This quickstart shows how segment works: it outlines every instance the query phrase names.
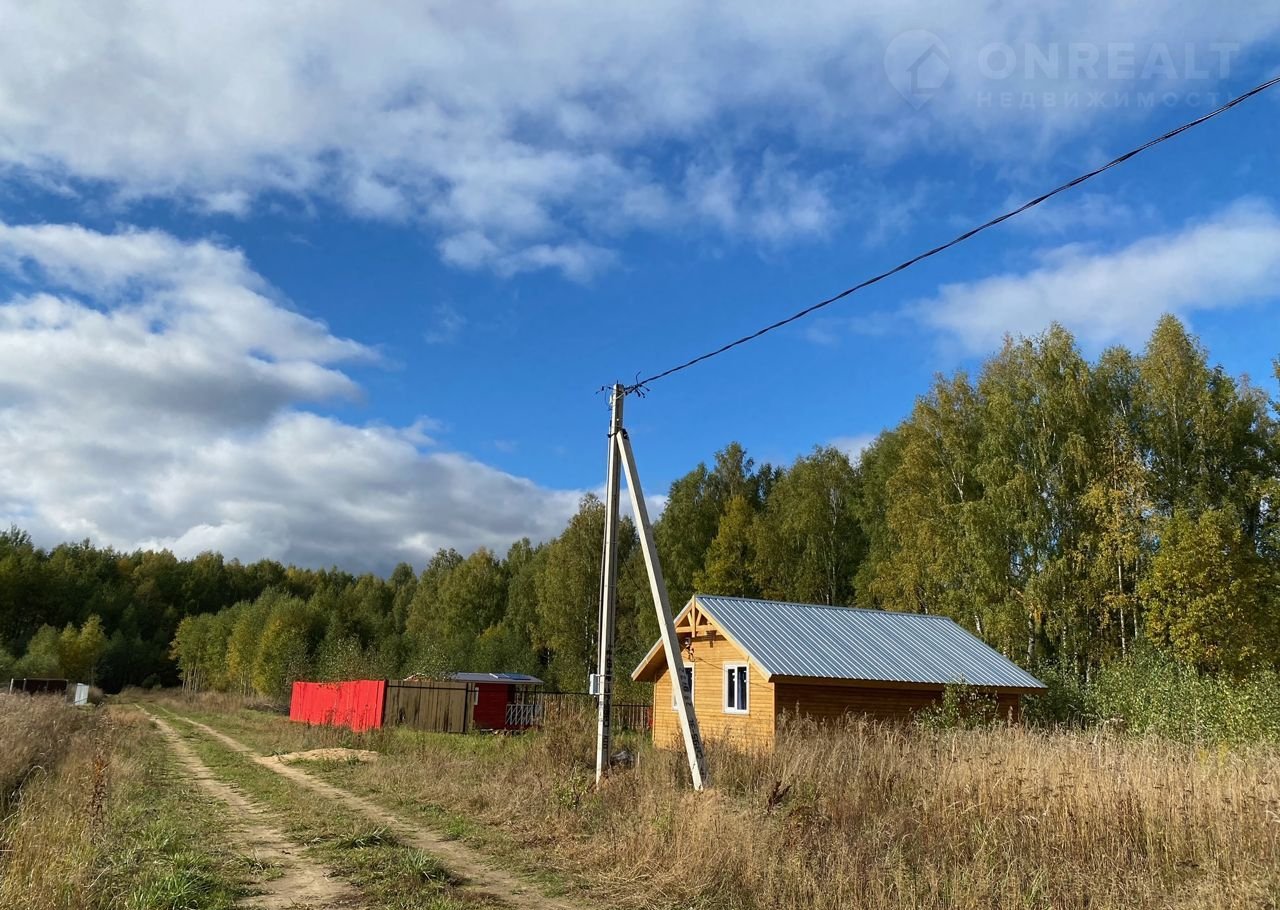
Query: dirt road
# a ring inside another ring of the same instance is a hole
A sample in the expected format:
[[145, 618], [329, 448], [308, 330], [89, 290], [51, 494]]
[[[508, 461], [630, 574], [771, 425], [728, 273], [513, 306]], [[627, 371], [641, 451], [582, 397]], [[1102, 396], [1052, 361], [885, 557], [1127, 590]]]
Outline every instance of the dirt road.
[[217, 778], [169, 723], [153, 715], [149, 716], [169, 745], [183, 770], [207, 793], [229, 807], [236, 820], [235, 827], [238, 843], [262, 871], [252, 885], [259, 893], [246, 899], [242, 906], [269, 910], [357, 910], [363, 905], [358, 892], [348, 884], [334, 877], [331, 871], [303, 856], [300, 848], [269, 822], [269, 812]]
[[583, 910], [582, 905], [560, 898], [547, 896], [530, 883], [509, 872], [492, 866], [483, 855], [459, 842], [448, 840], [429, 830], [407, 823], [399, 816], [364, 798], [314, 777], [299, 768], [272, 757], [260, 755], [234, 738], [208, 725], [177, 714], [182, 720], [264, 767], [321, 795], [359, 813], [394, 832], [404, 841], [437, 858], [462, 880], [462, 889], [478, 891], [487, 896], [499, 897], [515, 906], [529, 910]]

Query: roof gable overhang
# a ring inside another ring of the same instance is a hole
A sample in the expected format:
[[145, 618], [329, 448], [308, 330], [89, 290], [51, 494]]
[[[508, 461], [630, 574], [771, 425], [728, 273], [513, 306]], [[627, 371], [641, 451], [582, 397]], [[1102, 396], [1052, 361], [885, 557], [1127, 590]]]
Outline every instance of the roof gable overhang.
[[[700, 629], [711, 628], [718, 632], [742, 652], [758, 669], [767, 681], [772, 681], [773, 675], [724, 625], [720, 623], [695, 594], [673, 619], [678, 638], [683, 633], [696, 635]], [[636, 681], [653, 682], [666, 665], [666, 659], [661, 638], [659, 638], [632, 673], [631, 678]]]

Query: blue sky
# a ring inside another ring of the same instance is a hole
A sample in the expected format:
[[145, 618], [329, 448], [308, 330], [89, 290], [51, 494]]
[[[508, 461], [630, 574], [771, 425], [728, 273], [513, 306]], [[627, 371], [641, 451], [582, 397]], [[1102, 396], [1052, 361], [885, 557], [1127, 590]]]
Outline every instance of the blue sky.
[[[403, 558], [420, 567], [436, 546], [503, 548], [514, 537], [555, 535], [583, 493], [601, 486], [606, 402], [598, 386], [663, 369], [856, 282], [1216, 105], [1280, 71], [1280, 9], [1271, 3], [990, 4], [981, 17], [925, 3], [809, 4], [801, 14], [758, 5], [673, 4], [609, 7], [566, 1], [539, 5], [390, 4], [294, 10], [236, 3], [197, 13], [188, 6], [123, 3], [113, 10], [0, 3], [0, 435], [0, 520], [28, 527], [42, 543], [86, 536], [121, 547], [152, 546], [383, 570]], [[1074, 330], [1089, 355], [1114, 342], [1140, 347], [1161, 311], [1183, 315], [1221, 363], [1273, 390], [1280, 270], [1279, 89], [1028, 215], [763, 340], [659, 384], [627, 416], [650, 495], [734, 438], [759, 459], [786, 463], [820, 443], [856, 447], [903, 417], [934, 374], [976, 365], [1007, 332], [1037, 333], [1055, 318]]]

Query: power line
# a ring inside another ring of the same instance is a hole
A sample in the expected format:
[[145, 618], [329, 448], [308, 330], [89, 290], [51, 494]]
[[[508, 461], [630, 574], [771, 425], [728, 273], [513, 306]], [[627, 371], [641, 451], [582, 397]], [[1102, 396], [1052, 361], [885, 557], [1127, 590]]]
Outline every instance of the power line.
[[642, 393], [647, 385], [712, 358], [807, 316], [858, 291], [875, 284], [955, 246], [1109, 170], [1152, 148], [1212, 119], [1280, 83], [1280, 75], [1253, 88], [1218, 108], [1180, 126], [1125, 153], [1094, 170], [1079, 176], [1058, 187], [955, 237], [890, 269], [780, 320], [704, 354], [626, 386], [626, 393]]

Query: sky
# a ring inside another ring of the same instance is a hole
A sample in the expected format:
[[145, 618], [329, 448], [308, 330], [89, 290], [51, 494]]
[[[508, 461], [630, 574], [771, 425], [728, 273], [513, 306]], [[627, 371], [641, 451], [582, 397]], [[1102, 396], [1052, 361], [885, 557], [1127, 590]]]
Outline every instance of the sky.
[[[585, 493], [602, 489], [609, 403], [600, 386], [658, 372], [849, 286], [1212, 108], [1280, 72], [1280, 6], [1270, 0], [1033, 3], [941, 4], [910, 0], [804, 3], [432, 3], [0, 3], [0, 525], [18, 524], [43, 545], [86, 538], [125, 550], [146, 547], [385, 572], [402, 559], [420, 569], [438, 547], [470, 550], [556, 536]], [[670, 482], [736, 439], [760, 462], [788, 463], [821, 443], [855, 453], [905, 416], [935, 374], [975, 368], [1009, 333], [1035, 335], [1056, 319], [1073, 331], [1089, 357], [1116, 343], [1139, 349], [1163, 311], [1185, 318], [1219, 363], [1275, 392], [1270, 363], [1280, 354], [1280, 88], [992, 231], [761, 340], [655, 384], [625, 410], [646, 492], [658, 506]]]

